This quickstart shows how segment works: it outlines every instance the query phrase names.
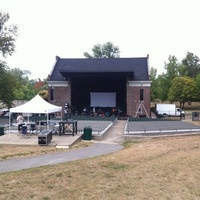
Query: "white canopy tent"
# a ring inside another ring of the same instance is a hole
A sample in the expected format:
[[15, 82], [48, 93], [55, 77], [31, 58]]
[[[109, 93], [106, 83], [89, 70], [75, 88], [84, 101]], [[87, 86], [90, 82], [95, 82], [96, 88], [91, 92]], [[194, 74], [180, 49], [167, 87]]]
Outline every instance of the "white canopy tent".
[[46, 101], [41, 97], [37, 94], [36, 96], [26, 103], [22, 105], [12, 108], [10, 108], [10, 113], [43, 113], [47, 114], [56, 112], [60, 112], [62, 109], [62, 107], [51, 104]]
[[[48, 118], [49, 113], [60, 112], [62, 111], [62, 107], [51, 104], [46, 101], [41, 97], [37, 94], [36, 96], [26, 103], [22, 105], [12, 108], [10, 108], [10, 115], [9, 115], [10, 117], [12, 113], [29, 113], [27, 114], [37, 113], [46, 114], [47, 116], [47, 126], [48, 124]], [[10, 123], [10, 118], [9, 121]], [[9, 126], [10, 128], [10, 125]]]

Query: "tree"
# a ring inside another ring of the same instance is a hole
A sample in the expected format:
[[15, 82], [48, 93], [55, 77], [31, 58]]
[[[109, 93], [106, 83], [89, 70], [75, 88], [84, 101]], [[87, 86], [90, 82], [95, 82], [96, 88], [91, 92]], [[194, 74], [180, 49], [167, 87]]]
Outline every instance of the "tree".
[[188, 76], [192, 78], [195, 78], [198, 73], [199, 75], [200, 71], [200, 61], [199, 57], [195, 55], [192, 53], [188, 52], [186, 56], [182, 61], [182, 65], [180, 65], [179, 70], [179, 74], [182, 76]]
[[151, 85], [151, 100], [154, 101], [157, 97], [158, 99], [158, 86], [157, 73], [157, 69], [156, 69], [152, 67], [151, 66], [150, 73], [150, 78], [152, 82]]
[[180, 107], [184, 107], [185, 102], [190, 102], [194, 99], [196, 94], [195, 95], [196, 85], [194, 79], [193, 79], [190, 77], [177, 77], [173, 79], [171, 88], [170, 89], [169, 94], [168, 96], [169, 100], [174, 101], [179, 101], [180, 103]]
[[47, 101], [48, 101], [48, 88], [47, 81], [45, 80], [42, 81], [41, 79], [37, 79], [39, 80], [35, 82], [34, 87], [35, 91]]
[[48, 90], [48, 88], [46, 80], [43, 80], [43, 81], [40, 79], [39, 79], [35, 82], [34, 87], [34, 89], [38, 92], [41, 90]]
[[41, 90], [37, 93], [45, 100], [48, 101], [48, 91], [46, 90]]
[[27, 83], [28, 80], [29, 82], [29, 77], [31, 74], [32, 73], [28, 70], [22, 70], [19, 68], [13, 68], [9, 70], [12, 75], [13, 73], [13, 77], [14, 75], [18, 81], [23, 85]]
[[10, 17], [8, 13], [6, 13], [0, 12], [0, 52], [5, 58], [8, 55], [12, 55], [15, 50], [15, 44], [18, 28], [16, 25], [5, 26], [8, 21]]
[[2, 103], [6, 105], [6, 106], [10, 108], [12, 105], [13, 100], [15, 100], [15, 92], [16, 88], [20, 88], [19, 87], [18, 83], [14, 76], [7, 71], [7, 67], [5, 62], [1, 62], [0, 60], [0, 86], [1, 84], [0, 91], [0, 98]]
[[[10, 19], [9, 14], [1, 12], [0, 13], [0, 53], [5, 59], [8, 55], [12, 55], [15, 50], [15, 42], [17, 34], [17, 26], [15, 25], [6, 26], [7, 21], [8, 23], [9, 17]], [[0, 91], [0, 98], [1, 102], [5, 104], [9, 107], [13, 106], [12, 105], [12, 102], [15, 98], [15, 91], [18, 86], [17, 81], [13, 75], [8, 71], [9, 69], [6, 63], [0, 60], [0, 86], [1, 84]]]
[[111, 42], [108, 42], [102, 45], [100, 44], [94, 45], [94, 47], [92, 49], [93, 55], [89, 54], [88, 52], [84, 52], [84, 56], [87, 58], [118, 58], [120, 53], [119, 47], [118, 46], [114, 46]]
[[166, 71], [166, 75], [165, 73], [167, 80], [168, 78], [171, 82], [177, 75], [178, 77], [178, 68], [179, 66], [177, 58], [174, 56], [170, 55], [168, 58], [168, 62], [167, 64], [166, 62], [164, 67]]
[[178, 76], [178, 68], [179, 66], [177, 58], [174, 56], [170, 55], [168, 58], [168, 62], [167, 64], [166, 62], [164, 67], [166, 71], [165, 75], [164, 73], [161, 80], [160, 81], [162, 82], [160, 82], [162, 86], [161, 93], [162, 95], [160, 96], [164, 97], [165, 100], [168, 99], [168, 95], [170, 88], [172, 84], [173, 79]]
[[163, 75], [159, 75], [157, 79], [157, 86], [158, 100], [159, 98], [162, 102], [168, 99], [169, 86], [168, 85], [169, 82], [166, 77], [165, 74], [161, 74]]
[[195, 91], [196, 95], [196, 99], [194, 100], [199, 101], [200, 101], [200, 74], [197, 74], [197, 75], [195, 79], [196, 87], [196, 93]]
[[[178, 62], [177, 58], [174, 56], [170, 55], [168, 58], [168, 62], [165, 62], [165, 63], [164, 67], [166, 71], [166, 73], [162, 73], [162, 74], [158, 76], [158, 78], [152, 80], [152, 84], [151, 91], [152, 100], [154, 99], [152, 98], [160, 99], [163, 103], [163, 101], [168, 100], [168, 95], [170, 88], [172, 84], [173, 79], [179, 75], [178, 69], [180, 64]], [[152, 78], [152, 73], [151, 76]]]
[[34, 87], [35, 81], [29, 80], [30, 71], [26, 70], [22, 70], [18, 68], [14, 68], [9, 70], [9, 72], [14, 76], [18, 83], [19, 87], [15, 89], [15, 99], [18, 100], [29, 100], [37, 93], [34, 89]]

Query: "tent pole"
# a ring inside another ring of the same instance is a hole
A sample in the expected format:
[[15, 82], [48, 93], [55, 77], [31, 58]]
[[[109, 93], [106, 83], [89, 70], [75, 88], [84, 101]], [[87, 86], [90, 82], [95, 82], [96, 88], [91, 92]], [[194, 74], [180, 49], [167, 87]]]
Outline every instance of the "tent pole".
[[9, 139], [10, 137], [10, 123], [11, 117], [10, 119], [11, 113], [9, 111], [9, 129], [8, 127], [9, 135]]
[[47, 115], [47, 129], [49, 129], [48, 120], [48, 112]]

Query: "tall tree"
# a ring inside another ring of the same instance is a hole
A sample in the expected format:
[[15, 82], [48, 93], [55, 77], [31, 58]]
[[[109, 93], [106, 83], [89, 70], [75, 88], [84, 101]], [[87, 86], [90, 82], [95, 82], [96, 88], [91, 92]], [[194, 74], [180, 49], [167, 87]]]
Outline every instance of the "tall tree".
[[15, 76], [18, 81], [23, 85], [24, 85], [28, 82], [26, 81], [29, 81], [29, 77], [31, 74], [32, 73], [28, 70], [22, 70], [19, 68], [13, 68], [9, 70], [12, 75]]
[[15, 44], [18, 28], [17, 26], [12, 24], [13, 25], [6, 26], [6, 24], [8, 21], [10, 17], [8, 13], [0, 12], [0, 52], [5, 58], [8, 55], [12, 55], [15, 50]]
[[165, 74], [168, 79], [170, 79], [171, 82], [177, 75], [178, 77], [178, 70], [179, 64], [177, 58], [174, 56], [170, 55], [168, 58], [168, 63], [165, 63], [164, 69], [165, 67], [166, 72]]
[[[18, 29], [16, 25], [11, 25], [7, 26], [6, 24], [10, 18], [8, 13], [0, 12], [0, 55], [5, 58], [9, 55], [12, 55], [15, 50], [15, 42], [17, 34], [17, 29]], [[0, 60], [0, 86], [1, 84], [0, 91], [0, 101], [7, 105], [7, 106], [11, 108], [12, 102], [15, 98], [15, 90], [18, 86], [17, 81], [13, 76], [8, 70], [9, 69], [6, 63]]]
[[152, 67], [151, 66], [150, 73], [150, 80], [152, 81], [151, 86], [151, 100], [153, 101], [158, 98], [159, 94], [158, 96], [158, 84], [157, 73], [157, 69], [156, 69]]
[[[173, 79], [178, 76], [178, 70], [179, 64], [177, 58], [174, 56], [171, 55], [168, 57], [168, 61], [169, 62], [165, 63], [164, 69], [165, 67], [166, 72], [163, 76], [164, 79], [162, 83], [165, 85], [163, 85], [164, 89], [164, 94], [165, 92], [164, 96], [168, 95], [170, 88], [172, 84]], [[168, 96], [167, 97], [168, 99]]]
[[169, 89], [168, 83], [169, 83], [165, 75], [166, 74], [161, 74], [163, 75], [159, 75], [157, 79], [158, 88], [157, 86], [158, 100], [159, 98], [162, 102], [168, 99], [168, 95]]
[[94, 45], [93, 49], [92, 47], [92, 53], [94, 54], [89, 54], [88, 52], [84, 52], [84, 56], [87, 58], [118, 58], [120, 53], [119, 47], [118, 46], [114, 46], [113, 44], [114, 43], [108, 42], [102, 45], [100, 44]]
[[35, 96], [40, 90], [44, 90], [45, 88], [47, 91], [47, 87], [45, 81], [41, 81], [40, 78], [37, 82], [37, 80], [31, 80], [29, 79], [29, 75], [31, 75], [31, 72], [28, 70], [22, 70], [18, 68], [14, 68], [10, 70], [10, 72], [17, 80], [20, 87], [15, 90], [16, 100], [29, 100]]
[[173, 79], [171, 88], [170, 89], [169, 94], [168, 96], [169, 100], [174, 101], [179, 101], [180, 103], [180, 107], [184, 107], [185, 102], [191, 102], [196, 96], [195, 92], [196, 86], [194, 79], [193, 79], [190, 77], [177, 77]]
[[[150, 95], [155, 95], [156, 93], [156, 98], [161, 100], [162, 102], [168, 99], [168, 95], [170, 88], [172, 84], [173, 79], [177, 76], [178, 76], [178, 68], [179, 64], [177, 58], [174, 56], [170, 55], [168, 58], [168, 62], [165, 62], [164, 67], [166, 71], [166, 73], [162, 73], [162, 75], [159, 75], [157, 79], [155, 79], [152, 83], [152, 91], [154, 93]], [[156, 81], [156, 85], [155, 83]]]
[[196, 79], [195, 77], [196, 89], [195, 93], [196, 95], [196, 99], [194, 100], [199, 101], [200, 101], [200, 74], [197, 74]]
[[1, 61], [0, 62], [0, 86], [1, 84], [0, 91], [0, 99], [2, 103], [6, 105], [6, 106], [10, 108], [12, 105], [13, 100], [15, 100], [15, 90], [20, 87], [19, 86], [17, 81], [13, 75], [9, 73], [6, 67], [6, 63]]
[[182, 64], [179, 68], [179, 72], [181, 76], [188, 76], [192, 78], [195, 78], [198, 73], [199, 75], [200, 71], [200, 61], [199, 57], [190, 52], [189, 51], [186, 55], [186, 57], [182, 60]]

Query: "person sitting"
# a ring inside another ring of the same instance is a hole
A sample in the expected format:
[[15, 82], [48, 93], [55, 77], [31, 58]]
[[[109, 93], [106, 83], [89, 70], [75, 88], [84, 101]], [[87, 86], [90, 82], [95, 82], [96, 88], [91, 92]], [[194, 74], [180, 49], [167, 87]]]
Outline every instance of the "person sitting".
[[98, 116], [99, 116], [103, 117], [104, 115], [103, 111], [100, 109], [98, 109]]
[[87, 116], [87, 109], [88, 108], [84, 107], [83, 112], [82, 114], [86, 116]]
[[116, 112], [117, 112], [115, 108], [112, 108], [112, 115], [115, 116], [116, 116]]

